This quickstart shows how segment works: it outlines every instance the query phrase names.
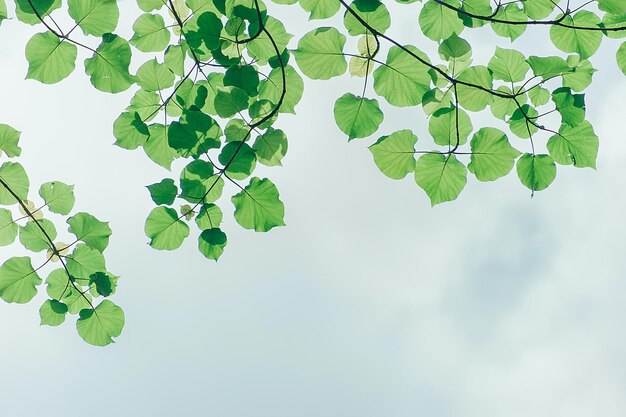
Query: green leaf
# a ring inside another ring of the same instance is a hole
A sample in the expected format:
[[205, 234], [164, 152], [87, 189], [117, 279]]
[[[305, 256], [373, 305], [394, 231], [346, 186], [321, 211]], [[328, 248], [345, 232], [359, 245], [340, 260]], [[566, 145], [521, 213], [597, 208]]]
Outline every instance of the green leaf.
[[[597, 71], [588, 60], [584, 60], [573, 66], [573, 71], [568, 73], [563, 74], [563, 86], [571, 88], [574, 91], [581, 91], [588, 87], [591, 84], [594, 73]], [[579, 58], [573, 55], [568, 58], [568, 65], [572, 57]]]
[[175, 75], [163, 64], [158, 63], [155, 58], [144, 63], [138, 70], [136, 75], [138, 83], [144, 91], [150, 92], [155, 91], [161, 91], [174, 85]]
[[429, 63], [428, 57], [422, 52], [415, 47], [409, 45], [403, 49], [397, 46], [392, 46], [389, 50], [385, 65], [379, 66], [373, 73], [375, 91], [393, 105], [402, 107], [407, 106], [414, 106], [420, 104], [424, 95], [430, 88], [431, 78], [428, 72], [429, 67], [416, 60], [413, 55], [417, 56]]
[[144, 145], [149, 137], [149, 130], [146, 124], [142, 120], [138, 112], [123, 112], [115, 121], [113, 125], [113, 133], [116, 139], [115, 145], [116, 145], [124, 149], [132, 150]]
[[206, 202], [212, 202], [218, 199], [221, 195], [224, 184], [223, 180], [219, 174], [213, 174], [213, 165], [209, 162], [201, 160], [195, 160], [188, 164], [181, 173], [180, 183], [181, 192], [180, 197], [192, 203]]
[[42, 184], [39, 190], [39, 194], [44, 200], [50, 211], [58, 214], [67, 215], [73, 208], [75, 201], [73, 190], [73, 185], [69, 185], [56, 181], [55, 181]]
[[156, 92], [147, 92], [140, 89], [135, 94], [131, 100], [130, 105], [126, 108], [127, 112], [133, 113], [136, 112], [142, 122], [148, 122], [155, 117], [161, 108], [161, 102], [159, 96]]
[[159, 9], [167, 3], [167, 0], [137, 0], [137, 3], [139, 7], [142, 11], [147, 12], [154, 10], [158, 10]]
[[51, 244], [50, 241], [56, 239], [57, 233], [56, 229], [53, 223], [46, 219], [39, 220], [29, 220], [25, 226], [19, 226], [19, 239], [22, 245], [28, 250], [35, 252], [39, 252], [51, 248]]
[[547, 17], [553, 12], [555, 7], [557, 3], [553, 0], [524, 0], [523, 5], [524, 11], [528, 17], [532, 19], [537, 20], [543, 19]]
[[618, 66], [625, 75], [626, 75], [626, 42], [625, 42], [623, 43], [622, 43], [618, 50], [617, 55], [617, 62]]
[[69, 226], [68, 231], [76, 236], [77, 240], [83, 241], [85, 243], [90, 247], [96, 249], [102, 253], [108, 245], [110, 236], [112, 232], [107, 222], [101, 222], [93, 216], [84, 212], [80, 212], [67, 219]]
[[67, 305], [69, 313], [74, 314], [85, 308], [90, 308], [90, 303], [92, 299], [89, 293], [82, 293], [82, 287], [75, 282], [71, 283], [66, 272], [63, 268], [62, 268], [51, 271], [46, 280], [47, 290], [48, 295], [52, 298], [61, 301]]
[[529, 138], [538, 131], [538, 127], [533, 124], [539, 115], [536, 109], [529, 105], [525, 104], [515, 110], [509, 119], [508, 122], [511, 132], [521, 138]]
[[133, 27], [134, 34], [128, 42], [142, 52], [159, 52], [164, 50], [170, 42], [170, 32], [165, 26], [165, 21], [161, 15], [147, 13], [142, 15], [134, 22]]
[[96, 272], [102, 272], [106, 271], [105, 260], [101, 252], [86, 245], [81, 243], [76, 246], [72, 253], [66, 256], [66, 265], [67, 269], [73, 278], [79, 278], [86, 279]]
[[0, 124], [0, 150], [4, 152], [9, 158], [13, 157], [20, 156], [21, 152], [21, 149], [18, 144], [20, 137], [21, 133], [10, 126], [5, 124]]
[[17, 202], [13, 194], [8, 191], [6, 187], [7, 186], [22, 200], [26, 200], [28, 196], [29, 182], [27, 175], [21, 164], [12, 162], [5, 162], [0, 168], [0, 204], [5, 205], [11, 205]]
[[562, 125], [558, 133], [551, 137], [546, 144], [550, 155], [557, 163], [565, 165], [572, 164], [577, 167], [587, 167], [596, 168], [596, 162], [599, 145], [599, 140], [588, 121], [585, 121], [574, 127], [566, 125]]
[[201, 230], [217, 228], [219, 227], [221, 223], [223, 218], [223, 214], [221, 210], [217, 205], [211, 203], [202, 205], [195, 219], [196, 224]]
[[12, 217], [12, 213], [8, 210], [0, 207], [0, 246], [5, 246], [10, 244], [14, 242], [17, 236], [18, 232], [18, 225], [14, 221]]
[[338, 126], [344, 133], [348, 135], [349, 140], [367, 137], [376, 132], [383, 120], [384, 116], [379, 107], [377, 100], [358, 97], [350, 93], [346, 93], [335, 102], [334, 111], [335, 120]]
[[467, 169], [462, 163], [458, 161], [454, 155], [445, 155], [437, 153], [423, 154], [417, 161], [415, 167], [415, 182], [425, 191], [429, 198], [432, 206], [445, 202], [455, 200], [463, 189], [467, 181]]
[[259, 74], [254, 66], [250, 65], [245, 65], [241, 66], [233, 66], [227, 69], [224, 76], [223, 82], [225, 86], [232, 86], [237, 87], [245, 91], [248, 96], [252, 97], [258, 95], [259, 78]]
[[585, 120], [585, 108], [584, 95], [578, 94], [573, 95], [569, 88], [562, 87], [553, 91], [552, 95], [552, 99], [555, 104], [556, 108], [561, 115], [562, 119], [562, 122], [571, 126], [576, 126]]
[[127, 41], [117, 35], [111, 34], [104, 34], [102, 41], [93, 57], [85, 60], [85, 70], [95, 88], [101, 91], [112, 93], [117, 93], [126, 90], [135, 82], [134, 77], [129, 74], [129, 67], [131, 59], [131, 51]]
[[522, 184], [534, 192], [546, 189], [554, 180], [556, 176], [556, 166], [553, 159], [548, 155], [534, 155], [526, 153], [519, 158], [517, 162], [517, 172]]
[[45, 18], [54, 10], [60, 8], [62, 4], [61, 0], [17, 0], [15, 1], [16, 7], [16, 15], [19, 20], [25, 23], [32, 25], [39, 24], [40, 20], [39, 16]]
[[[279, 112], [295, 114], [295, 107], [302, 98], [304, 87], [304, 83], [302, 79], [292, 66], [288, 65], [285, 68], [286, 91]], [[267, 79], [261, 82], [259, 88], [259, 98], [268, 100], [274, 104], [278, 104], [283, 92], [282, 72], [280, 68], [276, 68], [271, 71]]]
[[184, 157], [193, 156], [196, 158], [203, 154], [210, 149], [221, 147], [220, 137], [223, 135], [220, 126], [208, 115], [198, 111], [185, 111], [179, 122], [172, 122], [168, 130], [168, 144], [171, 148], [176, 150]]
[[420, 28], [425, 35], [432, 40], [437, 41], [443, 40], [448, 38], [454, 34], [460, 34], [464, 28], [463, 22], [459, 17], [456, 12], [439, 3], [446, 3], [454, 7], [460, 7], [459, 0], [444, 0], [438, 1], [432, 0], [428, 0], [422, 9], [419, 16], [419, 24]]
[[[262, 64], [266, 63], [272, 58], [279, 54], [283, 53], [289, 41], [293, 36], [286, 32], [285, 28], [280, 21], [268, 15], [264, 24], [264, 30], [255, 38], [246, 45], [248, 54]], [[258, 33], [257, 21], [255, 20], [249, 25], [249, 33], [254, 34]], [[267, 32], [271, 35], [270, 39]]]
[[153, 124], [148, 127], [150, 135], [143, 147], [146, 154], [149, 158], [159, 165], [169, 170], [172, 162], [178, 155], [175, 150], [169, 146], [166, 127], [161, 124]]
[[235, 207], [235, 211], [234, 215], [237, 222], [243, 227], [247, 229], [253, 229], [258, 232], [266, 232], [277, 226], [284, 226], [284, 204], [280, 201], [278, 191], [273, 183], [268, 178], [260, 179], [255, 177], [250, 180], [249, 185], [242, 191], [232, 197], [232, 202]]
[[189, 227], [184, 222], [180, 220], [178, 215], [174, 209], [161, 206], [153, 209], [146, 220], [144, 229], [147, 236], [151, 239], [150, 244], [153, 248], [160, 250], [174, 250], [181, 246], [183, 241], [189, 234]]
[[526, 74], [530, 68], [523, 54], [515, 50], [507, 49], [496, 47], [496, 51], [494, 56], [490, 61], [488, 65], [489, 70], [493, 73], [493, 79], [497, 79], [510, 82], [520, 82], [525, 80]]
[[113, 32], [117, 26], [119, 15], [119, 11], [116, 0], [68, 0], [69, 14], [83, 31], [85, 35], [101, 36], [107, 33]]
[[530, 56], [527, 60], [535, 75], [541, 77], [545, 80], [552, 78], [558, 75], [562, 75], [571, 71], [570, 67], [566, 61], [559, 57], [546, 57]]
[[0, 269], [0, 298], [9, 303], [16, 303], [23, 304], [29, 302], [37, 293], [36, 286], [42, 282], [41, 279], [33, 268], [29, 257], [13, 257], [4, 262]]
[[340, 10], [341, 6], [339, 2], [335, 0], [299, 0], [301, 7], [306, 11], [310, 13], [309, 20], [321, 19], [325, 19], [329, 18], [333, 16]]
[[[506, 6], [498, 8], [498, 13], [493, 17], [496, 19], [508, 22], [525, 22], [528, 20], [522, 9], [515, 4], [510, 4]], [[526, 29], [526, 24], [512, 24], [493, 22], [491, 26], [495, 33], [502, 37], [506, 37], [513, 41], [523, 34]]]
[[221, 117], [228, 118], [248, 108], [248, 101], [249, 97], [242, 89], [235, 87], [223, 87], [218, 88], [214, 103], [217, 114]]
[[309, 32], [301, 38], [298, 44], [298, 48], [293, 53], [299, 68], [306, 76], [312, 79], [319, 79], [326, 80], [344, 74], [347, 69], [347, 63], [343, 53], [343, 48], [347, 38], [335, 28], [323, 27]]
[[225, 233], [224, 234], [220, 228], [212, 228], [211, 229], [203, 230], [198, 239], [198, 247], [200, 252], [206, 257], [217, 261], [222, 254], [227, 243], [227, 237]]
[[220, 47], [220, 38], [223, 25], [220, 19], [214, 13], [206, 11], [200, 14], [197, 13], [185, 23], [183, 33], [189, 46], [199, 58], [210, 58], [212, 52]]
[[[362, 20], [366, 22], [368, 26], [383, 34], [391, 25], [391, 18], [387, 9], [380, 0], [355, 0], [349, 6]], [[350, 35], [355, 36], [370, 33], [370, 30], [363, 25], [352, 13], [346, 11], [344, 15], [344, 24]]]
[[256, 157], [259, 162], [267, 166], [282, 166], [281, 162], [287, 152], [288, 146], [288, 142], [285, 133], [281, 130], [277, 130], [269, 127], [266, 132], [258, 136], [254, 143], [253, 148], [256, 154]]
[[383, 174], [392, 179], [402, 179], [409, 173], [414, 171], [415, 167], [415, 145], [417, 141], [417, 137], [409, 130], [400, 130], [388, 136], [383, 136], [374, 144], [368, 147], [373, 156], [376, 164]]
[[[481, 66], [472, 66], [463, 71], [456, 80], [460, 81], [457, 88], [459, 105], [470, 111], [481, 111], [493, 101], [493, 95], [488, 91], [492, 89], [493, 79], [491, 73], [487, 67]], [[483, 87], [478, 88], [474, 86]]]
[[467, 169], [476, 176], [479, 181], [493, 181], [508, 174], [514, 166], [515, 160], [521, 153], [511, 146], [505, 134], [500, 130], [493, 128], [483, 128], [475, 133], [470, 143], [471, 147], [471, 158]]
[[107, 300], [103, 300], [94, 310], [81, 310], [79, 319], [76, 324], [77, 330], [79, 334], [85, 342], [97, 346], [105, 346], [114, 342], [113, 338], [118, 337], [122, 332], [125, 322], [125, 318], [123, 310], [111, 301]]
[[[431, 117], [429, 121], [428, 130], [434, 141], [437, 145], [444, 146], [450, 146], [454, 147], [465, 144], [469, 135], [471, 134], [473, 128], [469, 116], [463, 110], [456, 108], [444, 108], [435, 112]], [[458, 136], [457, 133], [457, 126], [458, 128]]]
[[248, 177], [253, 172], [256, 165], [256, 155], [253, 149], [249, 145], [244, 142], [228, 142], [223, 148], [218, 158], [219, 162], [226, 168], [226, 173], [232, 178], [240, 180]]
[[115, 284], [114, 280], [107, 273], [103, 272], [97, 272], [89, 276], [89, 285], [95, 285], [96, 292], [100, 295], [106, 297], [110, 296], [114, 292]]
[[29, 66], [26, 78], [37, 80], [45, 84], [53, 84], [62, 80], [71, 74], [75, 67], [75, 62], [77, 55], [77, 47], [70, 43], [60, 39], [51, 32], [37, 33], [30, 39], [26, 46], [26, 56]]
[[7, 11], [6, 4], [4, 0], [0, 0], [0, 24], [1, 24], [3, 20], [7, 19], [8, 15], [7, 16]]
[[[591, 30], [575, 29], [554, 25], [550, 27], [550, 37], [554, 45], [562, 51], [578, 53], [582, 59], [588, 58], [594, 54], [601, 44], [603, 35], [599, 30]], [[600, 19], [594, 14], [588, 11], [581, 10], [572, 16], [567, 16], [561, 21], [565, 24], [573, 26], [588, 27], [599, 27]], [[559, 15], [557, 19], [562, 18]]]
[[46, 300], [40, 308], [39, 312], [41, 320], [41, 325], [58, 326], [64, 322], [68, 309], [67, 305], [63, 303], [56, 300]]
[[174, 180], [169, 178], [164, 178], [161, 182], [149, 185], [147, 187], [150, 193], [151, 197], [155, 204], [160, 205], [171, 205], [174, 201], [178, 193], [178, 189], [175, 184]]

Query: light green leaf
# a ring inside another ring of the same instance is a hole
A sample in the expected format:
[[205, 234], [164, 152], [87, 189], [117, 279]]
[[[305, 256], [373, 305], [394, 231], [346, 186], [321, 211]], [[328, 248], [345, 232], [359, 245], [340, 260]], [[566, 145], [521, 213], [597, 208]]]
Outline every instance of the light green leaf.
[[67, 219], [69, 226], [68, 231], [76, 236], [77, 240], [83, 241], [85, 243], [90, 247], [96, 249], [102, 253], [108, 245], [110, 236], [112, 232], [107, 222], [101, 222], [93, 216], [84, 212], [80, 212]]
[[161, 91], [174, 85], [175, 75], [163, 64], [158, 63], [155, 58], [144, 63], [137, 71], [136, 75], [138, 83], [144, 91], [148, 92], [157, 91]]
[[151, 197], [155, 204], [160, 205], [171, 205], [174, 201], [178, 193], [178, 189], [175, 184], [174, 180], [169, 178], [164, 178], [161, 182], [149, 185], [147, 187], [150, 193]]
[[[435, 112], [429, 120], [428, 130], [434, 141], [438, 145], [456, 147], [465, 144], [469, 135], [471, 134], [473, 128], [469, 116], [462, 109], [454, 108], [444, 108]], [[458, 136], [457, 133], [457, 125], [458, 127]]]
[[16, 303], [23, 304], [29, 302], [37, 293], [36, 286], [42, 282], [40, 278], [33, 268], [30, 257], [13, 257], [4, 262], [0, 269], [0, 298], [9, 303]]
[[387, 100], [390, 104], [401, 107], [408, 106], [414, 106], [420, 104], [425, 93], [429, 90], [431, 82], [431, 78], [428, 72], [429, 67], [418, 61], [413, 55], [422, 58], [425, 62], [429, 62], [428, 57], [422, 52], [415, 47], [408, 45], [405, 50], [397, 46], [392, 46], [389, 50], [385, 65], [379, 66], [374, 72], [374, 88], [376, 92]]
[[232, 197], [232, 202], [236, 209], [234, 215], [237, 222], [243, 227], [247, 229], [253, 229], [258, 232], [266, 232], [275, 227], [285, 225], [284, 220], [284, 204], [280, 201], [278, 191], [273, 183], [268, 178], [260, 179], [255, 177], [251, 179], [249, 185], [241, 192]]
[[198, 247], [200, 252], [206, 257], [217, 261], [222, 254], [227, 243], [227, 237], [225, 233], [224, 234], [220, 228], [212, 228], [211, 229], [203, 230], [198, 239]]
[[151, 239], [150, 244], [153, 248], [160, 250], [174, 250], [181, 246], [184, 240], [189, 234], [189, 227], [179, 217], [175, 210], [171, 208], [161, 206], [153, 209], [146, 220], [144, 229], [147, 236]]
[[12, 162], [5, 162], [0, 168], [0, 204], [5, 205], [11, 205], [17, 202], [12, 193], [8, 191], [7, 186], [22, 200], [26, 200], [28, 196], [29, 182], [27, 175], [21, 164]]
[[417, 137], [409, 130], [400, 130], [388, 136], [383, 136], [374, 144], [368, 147], [373, 156], [376, 164], [383, 174], [392, 179], [402, 179], [409, 173], [414, 171], [415, 167], [415, 145], [417, 141]]
[[557, 163], [565, 165], [572, 164], [577, 167], [587, 167], [596, 168], [596, 162], [599, 145], [599, 140], [588, 121], [583, 121], [582, 123], [574, 127], [566, 125], [562, 125], [558, 133], [550, 138], [547, 143], [547, 147], [550, 155]]
[[515, 50], [496, 47], [496, 51], [495, 54], [488, 64], [488, 68], [492, 72], [494, 80], [495, 79], [511, 82], [520, 82], [525, 80], [526, 74], [530, 68], [523, 54]]
[[446, 3], [454, 7], [460, 7], [459, 0], [441, 0], [443, 1], [428, 0], [422, 9], [419, 16], [419, 24], [420, 28], [425, 35], [432, 40], [437, 41], [443, 40], [448, 38], [454, 34], [459, 34], [464, 30], [463, 22], [455, 11], [439, 3]]
[[219, 227], [221, 223], [223, 218], [223, 214], [221, 210], [217, 205], [211, 203], [202, 205], [195, 219], [196, 224], [201, 230], [217, 228]]
[[526, 153], [519, 158], [517, 162], [517, 172], [522, 184], [534, 192], [546, 189], [554, 180], [556, 176], [556, 166], [552, 158], [548, 155], [534, 155]]
[[382, 122], [384, 117], [376, 99], [369, 99], [356, 96], [350, 93], [346, 93], [335, 102], [334, 111], [335, 120], [338, 126], [344, 133], [348, 135], [348, 140], [367, 137], [375, 133]]
[[343, 53], [343, 48], [347, 38], [335, 28], [323, 27], [309, 32], [300, 39], [297, 50], [293, 51], [293, 54], [301, 71], [309, 78], [326, 80], [340, 75], [346, 72], [347, 68], [347, 63]]
[[39, 252], [51, 248], [51, 244], [50, 241], [54, 241], [56, 239], [57, 233], [56, 229], [53, 223], [45, 218], [40, 220], [29, 220], [25, 226], [19, 226], [19, 239], [21, 244], [28, 250], [35, 252]]
[[26, 79], [34, 79], [46, 84], [53, 84], [62, 80], [71, 74], [75, 67], [75, 62], [77, 55], [77, 47], [69, 42], [60, 39], [51, 32], [37, 33], [30, 39], [26, 46], [26, 57], [29, 63]]
[[508, 174], [514, 166], [515, 160], [521, 153], [511, 146], [505, 134], [500, 130], [493, 128], [483, 128], [475, 133], [470, 143], [471, 147], [471, 158], [467, 169], [474, 174], [479, 181], [493, 181]]
[[66, 255], [66, 265], [67, 269], [73, 278], [79, 278], [86, 279], [96, 272], [102, 272], [106, 271], [105, 260], [101, 252], [82, 243], [77, 245], [71, 254]]
[[142, 52], [159, 52], [164, 50], [170, 42], [170, 31], [165, 26], [165, 21], [161, 15], [147, 13], [142, 15], [134, 22], [133, 27], [134, 34], [129, 43]]
[[306, 11], [310, 13], [309, 20], [321, 19], [325, 19], [329, 18], [333, 16], [340, 10], [341, 6], [339, 2], [335, 0], [299, 0], [301, 7]]
[[58, 326], [64, 322], [66, 315], [68, 311], [68, 306], [65, 304], [56, 300], [46, 300], [40, 308], [39, 312], [41, 320], [41, 325]]
[[617, 62], [618, 66], [625, 75], [626, 75], [626, 42], [625, 42], [623, 43], [622, 43], [618, 50], [617, 55]]
[[129, 74], [129, 67], [131, 59], [131, 51], [127, 41], [117, 35], [111, 34], [104, 34], [102, 41], [93, 57], [85, 60], [85, 70], [95, 88], [101, 91], [112, 93], [117, 93], [126, 90], [135, 82], [134, 77]]
[[18, 225], [14, 221], [12, 217], [12, 213], [8, 210], [0, 207], [0, 246], [5, 246], [10, 244], [14, 242], [17, 236], [18, 232]]
[[0, 150], [4, 152], [9, 158], [20, 156], [21, 152], [21, 148], [18, 145], [21, 133], [15, 129], [8, 125], [4, 124], [0, 124]]
[[112, 33], [117, 26], [119, 15], [119, 11], [116, 0], [68, 0], [69, 14], [83, 31], [85, 35], [101, 36], [107, 33]]
[[[380, 0], [355, 0], [349, 6], [362, 20], [366, 22], [368, 26], [383, 34], [391, 25], [391, 18], [387, 9]], [[346, 11], [344, 15], [344, 24], [350, 35], [355, 36], [370, 33], [370, 30], [363, 25], [352, 13]]]
[[51, 212], [66, 215], [71, 211], [74, 205], [75, 201], [73, 190], [74, 186], [65, 184], [57, 181], [43, 183], [39, 190], [39, 194], [44, 200]]
[[437, 153], [423, 154], [417, 161], [415, 167], [415, 182], [425, 191], [429, 198], [432, 206], [445, 202], [455, 200], [463, 189], [467, 181], [467, 169], [462, 163], [458, 161], [454, 155], [445, 155]]
[[97, 346], [105, 346], [114, 342], [113, 339], [121, 334], [125, 323], [125, 318], [123, 310], [111, 301], [107, 300], [103, 300], [94, 310], [87, 309], [81, 310], [79, 319], [76, 324], [77, 330], [80, 336], [88, 343]]
[[288, 146], [287, 138], [285, 134], [282, 130], [277, 130], [269, 127], [266, 132], [258, 136], [254, 143], [253, 148], [256, 154], [256, 157], [259, 162], [267, 166], [282, 166], [281, 162], [287, 152]]
[[[594, 54], [601, 44], [603, 35], [599, 30], [592, 30], [576, 29], [554, 25], [550, 27], [550, 37], [554, 45], [561, 50], [565, 52], [574, 52], [579, 54], [582, 59], [588, 58]], [[563, 23], [571, 26], [588, 27], [592, 28], [599, 27], [600, 19], [594, 14], [588, 11], [582, 10], [571, 16], [566, 16], [562, 21]], [[562, 18], [559, 15], [557, 19]]]
[[63, 1], [59, 0], [17, 0], [15, 1], [16, 9], [16, 15], [19, 20], [25, 23], [32, 25], [39, 24], [40, 22], [40, 17], [46, 18], [52, 11], [61, 7]]

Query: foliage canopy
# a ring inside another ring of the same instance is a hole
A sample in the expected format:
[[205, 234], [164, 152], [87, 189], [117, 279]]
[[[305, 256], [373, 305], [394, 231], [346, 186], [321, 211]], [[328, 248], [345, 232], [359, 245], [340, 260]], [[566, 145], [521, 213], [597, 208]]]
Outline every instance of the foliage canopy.
[[[389, 178], [399, 180], [411, 175], [434, 205], [455, 200], [466, 186], [469, 171], [480, 181], [495, 181], [515, 169], [521, 183], [534, 193], [546, 189], [555, 179], [558, 165], [595, 168], [599, 140], [587, 119], [584, 92], [596, 71], [590, 60], [604, 41], [626, 37], [626, 0], [561, 1], [557, 0], [522, 0], [507, 2], [484, 0], [394, 0], [412, 14], [421, 33], [410, 44], [389, 36], [393, 17], [381, 0], [272, 0], [276, 4], [303, 8], [320, 27], [293, 38], [289, 24], [270, 16], [271, 7], [258, 0], [136, 0], [141, 13], [135, 17], [130, 40], [116, 34], [121, 11], [116, 0], [12, 0], [0, 0], [0, 21], [13, 17], [37, 30], [26, 46], [27, 77], [48, 85], [60, 82], [78, 68], [83, 68], [93, 87], [108, 94], [134, 89], [134, 97], [112, 125], [116, 145], [127, 150], [142, 149], [149, 158], [172, 174], [146, 187], [155, 207], [147, 216], [144, 229], [153, 249], [176, 250], [194, 231], [201, 255], [216, 261], [226, 249], [227, 236], [221, 227], [224, 182], [234, 182], [240, 191], [231, 196], [235, 219], [243, 228], [263, 232], [284, 225], [284, 205], [272, 180], [253, 176], [257, 165], [280, 166], [288, 148], [287, 134], [276, 126], [281, 113], [294, 113], [305, 89], [301, 74], [311, 79], [326, 80], [346, 74], [363, 79], [362, 91], [339, 94], [332, 111], [338, 128], [351, 141], [377, 135], [387, 107], [418, 107], [427, 115], [430, 138], [419, 138], [406, 127], [380, 136], [369, 146], [375, 165]], [[87, 213], [73, 213], [74, 187], [54, 180], [39, 186], [39, 205], [30, 200], [29, 176], [19, 162], [6, 161], [0, 167], [0, 204], [10, 208], [0, 208], [0, 246], [18, 241], [27, 251], [45, 254], [37, 267], [29, 256], [11, 257], [0, 266], [0, 297], [7, 302], [26, 303], [35, 297], [45, 266], [60, 264], [45, 275], [48, 298], [40, 308], [41, 324], [61, 325], [69, 314], [77, 315], [77, 333], [88, 343], [104, 347], [122, 332], [124, 311], [107, 298], [115, 293], [118, 277], [107, 271], [104, 254], [111, 232], [108, 224]], [[551, 56], [526, 56], [509, 45], [536, 27], [548, 27], [550, 41], [562, 54]], [[464, 37], [465, 31], [490, 30], [503, 39], [488, 62], [473, 64], [472, 46]], [[0, 125], [0, 149], [8, 160], [20, 157], [19, 132], [5, 123]], [[616, 64], [626, 75], [626, 42], [617, 41]], [[491, 125], [476, 126], [476, 112], [491, 113]], [[67, 223], [69, 243], [57, 240], [62, 219]], [[170, 172], [175, 159], [186, 160], [181, 173]], [[138, 51], [155, 57], [144, 61]], [[88, 56], [81, 64], [79, 54]]]

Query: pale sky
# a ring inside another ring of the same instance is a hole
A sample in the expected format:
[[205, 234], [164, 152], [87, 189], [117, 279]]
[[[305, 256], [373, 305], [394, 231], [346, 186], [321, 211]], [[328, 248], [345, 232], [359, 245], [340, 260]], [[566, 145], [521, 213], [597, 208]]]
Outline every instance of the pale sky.
[[[412, 179], [390, 181], [378, 171], [367, 148], [378, 136], [409, 127], [426, 142], [425, 118], [419, 109], [386, 112], [386, 120], [375, 137], [348, 143], [331, 118], [334, 100], [346, 91], [359, 92], [358, 81], [307, 82], [297, 117], [281, 116], [277, 125], [289, 135], [289, 149], [283, 168], [259, 169], [258, 176], [268, 176], [277, 184], [286, 208], [286, 227], [262, 234], [242, 230], [234, 221], [228, 193], [222, 201], [229, 244], [218, 264], [202, 257], [195, 247], [195, 234], [176, 252], [158, 252], [147, 246], [143, 223], [153, 205], [144, 186], [177, 175], [155, 165], [140, 151], [130, 152], [113, 146], [112, 122], [126, 106], [132, 94], [108, 95], [92, 89], [80, 63], [71, 78], [51, 87], [24, 78], [27, 66], [23, 50], [34, 30], [16, 21], [5, 21], [0, 28], [2, 96], [0, 120], [22, 131], [23, 162], [35, 191], [40, 183], [54, 179], [76, 184], [77, 208], [109, 221], [114, 233], [106, 256], [109, 270], [122, 276], [114, 301], [125, 309], [127, 324], [116, 344], [101, 349], [85, 344], [76, 333], [72, 319], [59, 328], [39, 327], [38, 305], [45, 299], [45, 286], [36, 300], [26, 305], [0, 303], [0, 411], [1, 417], [124, 416], [317, 417], [321, 416], [538, 417], [626, 416], [626, 335], [623, 324], [626, 313], [626, 267], [625, 176], [626, 150], [623, 122], [626, 81], [614, 62], [619, 41], [606, 42], [591, 62], [600, 70], [586, 96], [588, 116], [601, 140], [597, 171], [560, 166], [555, 183], [532, 198], [514, 174], [493, 183], [480, 183], [471, 176], [459, 200], [433, 208]], [[409, 42], [417, 31], [417, 16], [409, 6], [394, 5], [394, 31]], [[314, 27], [297, 8], [273, 6], [292, 34]], [[542, 31], [524, 43], [526, 54], [551, 53]], [[481, 46], [475, 46], [477, 59], [493, 54], [492, 37], [467, 34]], [[492, 117], [476, 116], [474, 126], [491, 123]], [[2, 248], [2, 259], [24, 252]], [[418, 46], [428, 51], [430, 42], [422, 39]], [[133, 20], [127, 17], [120, 25], [129, 28]]]

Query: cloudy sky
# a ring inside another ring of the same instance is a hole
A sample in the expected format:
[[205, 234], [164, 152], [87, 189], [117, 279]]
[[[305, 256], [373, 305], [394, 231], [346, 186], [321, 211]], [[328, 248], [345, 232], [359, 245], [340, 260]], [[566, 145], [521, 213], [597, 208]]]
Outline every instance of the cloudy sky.
[[[617, 69], [614, 56], [619, 42], [607, 42], [592, 63], [601, 70], [587, 93], [588, 117], [601, 139], [598, 170], [561, 168], [552, 187], [532, 197], [513, 174], [495, 183], [480, 183], [472, 177], [458, 201], [431, 208], [427, 198], [410, 178], [393, 182], [377, 171], [367, 147], [373, 140], [347, 142], [332, 120], [333, 101], [347, 90], [359, 92], [358, 84], [345, 78], [330, 82], [308, 82], [298, 117], [282, 116], [279, 125], [289, 134], [289, 152], [283, 168], [260, 170], [277, 184], [286, 207], [286, 227], [262, 235], [243, 230], [234, 223], [229, 200], [223, 202], [230, 245], [218, 263], [206, 260], [197, 252], [193, 238], [175, 253], [152, 251], [143, 232], [144, 219], [153, 205], [144, 186], [171, 175], [139, 153], [112, 147], [111, 123], [128, 103], [131, 93], [108, 95], [93, 90], [81, 67], [66, 81], [51, 87], [24, 80], [27, 68], [23, 50], [34, 29], [10, 20], [0, 27], [2, 98], [0, 120], [22, 130], [23, 162], [34, 185], [54, 179], [76, 184], [77, 208], [109, 221], [114, 232], [108, 252], [108, 269], [122, 276], [115, 299], [125, 310], [128, 324], [116, 344], [100, 349], [81, 342], [71, 321], [60, 328], [39, 327], [38, 304], [0, 306], [0, 414], [6, 417], [211, 415], [225, 417], [314, 416], [551, 417], [626, 416], [626, 335], [623, 324], [626, 313], [626, 221], [625, 129], [623, 123], [626, 78]], [[417, 110], [389, 112], [379, 134], [410, 127], [427, 142], [424, 116]], [[417, 16], [410, 7], [394, 6], [394, 33], [408, 41], [417, 35]], [[272, 7], [293, 34], [314, 26], [296, 8]], [[493, 53], [492, 37], [472, 34], [477, 61]], [[543, 31], [523, 43], [526, 53], [551, 53]], [[3, 260], [17, 253], [14, 249], [3, 249]], [[120, 26], [130, 28], [133, 19], [125, 16]], [[124, 11], [136, 12], [129, 2], [122, 2]]]

